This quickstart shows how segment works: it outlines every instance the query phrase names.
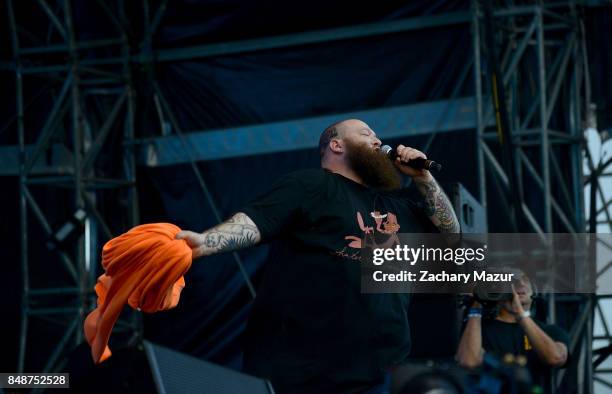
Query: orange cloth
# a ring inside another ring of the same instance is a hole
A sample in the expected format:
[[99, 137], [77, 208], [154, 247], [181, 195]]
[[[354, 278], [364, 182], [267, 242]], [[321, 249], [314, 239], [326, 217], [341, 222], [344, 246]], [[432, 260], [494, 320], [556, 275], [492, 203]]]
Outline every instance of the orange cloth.
[[102, 255], [102, 265], [106, 272], [98, 278], [95, 288], [98, 297], [97, 306], [86, 318], [84, 324], [85, 337], [90, 345], [94, 362], [99, 363], [110, 357], [111, 352], [107, 345], [112, 329], [126, 302], [133, 308], [150, 313], [173, 308], [177, 305], [181, 291], [185, 285], [184, 276], [192, 264], [192, 252], [185, 240], [174, 239], [180, 228], [170, 223], [155, 223], [137, 226], [125, 233], [109, 241], [104, 245]]

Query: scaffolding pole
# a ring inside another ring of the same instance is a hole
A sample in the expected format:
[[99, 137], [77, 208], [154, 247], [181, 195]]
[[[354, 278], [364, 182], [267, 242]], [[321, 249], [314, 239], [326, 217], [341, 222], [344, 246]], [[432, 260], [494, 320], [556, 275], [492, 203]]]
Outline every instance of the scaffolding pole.
[[[583, 221], [575, 210], [583, 210], [581, 164], [582, 134], [579, 128], [581, 123], [580, 113], [572, 112], [568, 124], [564, 111], [565, 107], [578, 108], [582, 106], [584, 98], [576, 82], [577, 70], [587, 68], [586, 60], [577, 54], [584, 52], [584, 43], [577, 38], [581, 21], [571, 0], [548, 5], [544, 2], [523, 5], [519, 2], [511, 2], [512, 6], [493, 5], [492, 17], [486, 22], [492, 24], [494, 37], [487, 37], [506, 49], [499, 60], [505, 96], [496, 98], [495, 86], [484, 82], [491, 76], [483, 75], [482, 70], [491, 70], [489, 59], [481, 54], [489, 49], [483, 46], [483, 36], [488, 33], [483, 27], [482, 0], [475, 0], [471, 2], [477, 124], [478, 170], [481, 202], [490, 210], [486, 203], [492, 199], [511, 200], [511, 179], [517, 179], [522, 218], [510, 218], [521, 224], [519, 232], [536, 232], [542, 234], [556, 232], [583, 232]], [[494, 97], [499, 100], [500, 105], [508, 107], [510, 139], [505, 141], [497, 130], [485, 126], [494, 115], [493, 104]], [[571, 330], [576, 336], [591, 328], [592, 305], [582, 297], [575, 297], [570, 301], [582, 303], [585, 319], [575, 322]], [[549, 323], [556, 323], [556, 307], [562, 307], [562, 300], [556, 300], [553, 293], [547, 296]], [[580, 366], [581, 372], [571, 371], [584, 379], [579, 385], [592, 380], [589, 357], [585, 357]], [[575, 347], [569, 352], [589, 354], [592, 344], [588, 341], [574, 341]], [[541, 190], [541, 199], [527, 199], [523, 192], [527, 186]], [[492, 179], [502, 187], [498, 192], [487, 187], [485, 168], [489, 168]], [[503, 151], [504, 144], [511, 144], [514, 155], [509, 159], [498, 153]], [[567, 371], [560, 374], [550, 387], [553, 393], [562, 383]], [[562, 157], [572, 157], [569, 170], [561, 169]], [[571, 98], [560, 99], [559, 91], [573, 91]], [[530, 88], [524, 81], [534, 81], [534, 88]], [[489, 222], [488, 229], [496, 229], [495, 223]], [[500, 217], [498, 212], [487, 217]]]
[[[96, 300], [93, 290], [99, 268], [97, 257], [101, 250], [99, 240], [109, 239], [113, 233], [124, 232], [138, 223], [138, 213], [134, 151], [134, 90], [132, 85], [130, 51], [126, 33], [115, 23], [118, 38], [92, 41], [79, 40], [71, 10], [72, 0], [57, 3], [61, 17], [43, 0], [36, 2], [48, 19], [49, 27], [58, 31], [61, 42], [51, 42], [49, 34], [47, 45], [40, 47], [23, 47], [20, 43], [20, 21], [30, 16], [24, 14], [20, 16], [13, 0], [8, 0], [7, 7], [16, 83], [17, 129], [19, 144], [19, 200], [21, 233], [20, 258], [23, 286], [17, 372], [30, 371], [52, 372], [60, 370], [70, 351], [84, 341], [82, 327], [85, 316], [95, 304]], [[28, 239], [30, 211], [49, 239], [60, 232], [52, 227], [50, 215], [58, 215], [38, 203], [32, 189], [37, 188], [42, 192], [59, 187], [69, 187], [72, 197], [64, 203], [81, 216], [82, 228], [76, 229], [77, 237], [44, 253], [49, 255], [48, 261], [33, 261], [30, 257], [35, 248], [40, 249], [40, 243], [34, 244]], [[32, 129], [27, 132], [37, 140], [34, 150], [28, 155], [25, 148], [24, 90], [23, 78], [32, 75], [63, 83], [55, 97], [54, 104], [37, 135]], [[63, 148], [72, 154], [72, 170], [69, 174], [51, 173], [32, 175], [35, 164], [49, 147], [54, 137], [58, 137], [65, 144]], [[29, 360], [29, 342], [36, 337], [40, 328], [32, 324], [33, 318], [62, 325], [66, 328], [58, 338], [48, 338], [54, 345], [44, 357], [43, 365], [33, 365]], [[99, 193], [110, 188], [118, 190], [126, 195], [126, 221], [122, 227], [111, 229], [98, 210]], [[119, 134], [123, 142], [121, 179], [113, 179], [97, 176], [97, 164], [106, 141], [114, 133]], [[63, 283], [55, 283], [53, 287], [32, 287], [32, 278], [37, 275], [39, 266], [58, 259], [66, 275]], [[65, 53], [67, 64], [56, 69], [56, 65], [41, 64], [23, 73], [23, 57], [51, 53]], [[83, 59], [82, 49], [119, 48], [122, 55], [120, 64]], [[114, 105], [109, 106], [98, 128], [94, 126], [89, 114], [94, 112], [91, 102], [97, 98], [114, 96]], [[140, 313], [134, 312], [127, 327], [137, 337], [141, 337]], [[62, 127], [63, 122], [70, 125], [66, 131]], [[47, 74], [52, 67], [58, 74]], [[114, 2], [123, 8], [123, 1]]]

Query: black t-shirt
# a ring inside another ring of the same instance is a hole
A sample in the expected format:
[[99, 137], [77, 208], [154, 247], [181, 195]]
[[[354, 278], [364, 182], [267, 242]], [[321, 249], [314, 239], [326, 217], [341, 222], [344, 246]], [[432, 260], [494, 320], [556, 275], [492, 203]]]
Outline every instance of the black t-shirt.
[[408, 294], [361, 294], [360, 258], [361, 239], [368, 233], [380, 244], [393, 244], [397, 232], [431, 232], [433, 227], [418, 205], [406, 197], [405, 190], [394, 192], [380, 192], [323, 169], [294, 172], [278, 180], [270, 191], [259, 197], [241, 210], [256, 223], [264, 242], [273, 240], [264, 275], [245, 331], [245, 371], [270, 379], [278, 392], [357, 392], [381, 377], [385, 368], [403, 361], [410, 350], [410, 335], [406, 312], [409, 299]]
[[[541, 361], [530, 343], [528, 338], [519, 323], [509, 323], [494, 319], [484, 319], [482, 323], [482, 344], [485, 351], [490, 352], [498, 357], [502, 357], [506, 354], [523, 355], [527, 357], [527, 366], [532, 376], [534, 383], [539, 384], [545, 387], [545, 381], [550, 375], [552, 368], [548, 366]], [[537, 325], [552, 339], [556, 342], [564, 343], [569, 350], [569, 338], [567, 333], [562, 329], [555, 325], [550, 325], [534, 320]]]

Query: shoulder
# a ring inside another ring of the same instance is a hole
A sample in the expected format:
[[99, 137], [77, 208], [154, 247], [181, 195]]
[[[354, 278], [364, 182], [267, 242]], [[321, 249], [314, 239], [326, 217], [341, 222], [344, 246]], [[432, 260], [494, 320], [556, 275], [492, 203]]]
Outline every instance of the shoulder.
[[321, 168], [311, 169], [306, 169], [294, 171], [289, 173], [281, 178], [295, 183], [307, 191], [313, 191], [318, 189], [326, 184], [332, 177], [331, 173]]
[[301, 179], [318, 179], [326, 177], [329, 172], [321, 168], [310, 168], [308, 169], [303, 169], [290, 172], [285, 176]]

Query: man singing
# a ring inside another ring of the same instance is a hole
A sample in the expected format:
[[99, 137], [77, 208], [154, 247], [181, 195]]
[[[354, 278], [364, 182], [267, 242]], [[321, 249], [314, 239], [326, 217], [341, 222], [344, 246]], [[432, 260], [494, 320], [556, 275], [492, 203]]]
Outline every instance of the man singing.
[[[427, 158], [421, 151], [401, 145], [397, 147], [397, 158], [395, 164], [380, 152], [381, 142], [367, 124], [359, 120], [351, 119], [333, 124], [324, 130], [320, 139], [321, 168], [293, 172], [279, 179], [268, 192], [248, 204], [228, 220], [202, 233], [182, 231], [176, 237], [186, 240], [192, 249], [194, 258], [245, 248], [263, 242], [272, 242], [263, 278], [245, 332], [244, 371], [268, 379], [279, 393], [323, 393], [382, 392], [381, 385], [387, 369], [404, 361], [410, 350], [410, 334], [407, 318], [408, 294], [362, 294], [359, 258], [364, 237], [383, 247], [397, 238], [397, 233], [430, 232], [433, 224], [439, 232], [458, 233], [460, 228], [451, 204], [429, 171], [412, 168], [404, 164], [418, 158]], [[424, 200], [423, 209], [409, 199], [401, 185], [400, 172], [411, 177]]]

